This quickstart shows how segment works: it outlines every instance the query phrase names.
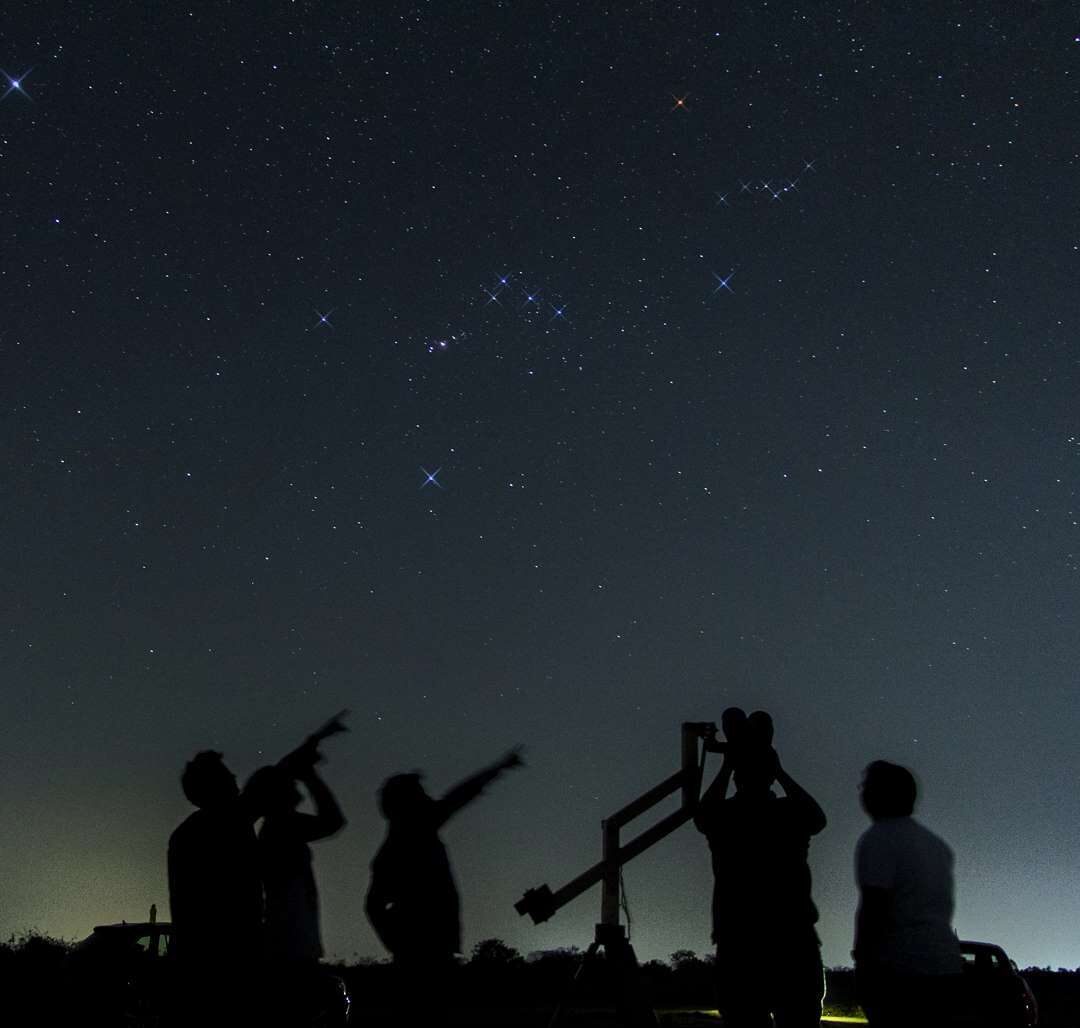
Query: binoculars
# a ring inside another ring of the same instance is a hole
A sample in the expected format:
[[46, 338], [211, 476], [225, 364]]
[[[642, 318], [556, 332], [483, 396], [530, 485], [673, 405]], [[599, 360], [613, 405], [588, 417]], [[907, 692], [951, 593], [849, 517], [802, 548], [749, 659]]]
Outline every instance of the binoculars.
[[[758, 751], [767, 749], [772, 746], [774, 728], [771, 716], [766, 711], [755, 711], [748, 715], [739, 707], [730, 707], [723, 712], [719, 729], [714, 722], [693, 723], [693, 727], [703, 742], [703, 747], [706, 752], [730, 754]], [[723, 740], [718, 737], [720, 730], [723, 734]]]

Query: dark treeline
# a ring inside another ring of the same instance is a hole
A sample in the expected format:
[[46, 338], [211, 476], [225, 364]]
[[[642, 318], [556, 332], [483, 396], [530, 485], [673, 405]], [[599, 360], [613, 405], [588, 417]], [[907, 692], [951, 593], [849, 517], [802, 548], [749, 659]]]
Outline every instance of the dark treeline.
[[[575, 947], [524, 955], [497, 939], [487, 939], [475, 944], [468, 959], [457, 968], [454, 992], [458, 1006], [478, 1011], [534, 1010], [535, 1017], [521, 1016], [518, 1023], [543, 1025], [555, 1002], [565, 998], [567, 1012], [609, 1008], [614, 988], [602, 958], [591, 962], [586, 973], [573, 981], [583, 953]], [[78, 1011], [84, 997], [71, 994], [65, 970], [70, 944], [35, 933], [0, 943], [0, 986], [4, 991], [4, 1010], [32, 1012], [35, 1024], [59, 1024]], [[688, 1009], [715, 1010], [714, 957], [683, 950], [673, 953], [668, 961], [647, 961], [641, 967], [647, 992], [658, 1010]], [[347, 983], [354, 1005], [354, 1018], [382, 1020], [378, 1013], [400, 1005], [400, 994], [394, 987], [392, 964], [387, 960], [363, 960], [329, 966]], [[1072, 1028], [1080, 1001], [1080, 969], [1027, 968], [1023, 971], [1040, 1005], [1040, 1024], [1053, 1028]], [[828, 968], [825, 1010], [831, 1014], [858, 1014], [854, 972], [848, 968]]]

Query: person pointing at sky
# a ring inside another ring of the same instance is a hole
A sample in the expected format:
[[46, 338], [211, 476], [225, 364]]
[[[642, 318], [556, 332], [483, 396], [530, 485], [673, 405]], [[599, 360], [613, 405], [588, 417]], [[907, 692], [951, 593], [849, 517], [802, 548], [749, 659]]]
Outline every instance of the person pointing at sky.
[[454, 786], [439, 799], [432, 798], [423, 787], [420, 773], [397, 774], [385, 780], [379, 792], [379, 805], [388, 824], [386, 837], [373, 861], [365, 907], [368, 918], [380, 940], [391, 953], [405, 985], [425, 983], [441, 989], [461, 947], [460, 901], [446, 849], [439, 836], [439, 829], [505, 771], [523, 766], [519, 748], [515, 748], [487, 767]]

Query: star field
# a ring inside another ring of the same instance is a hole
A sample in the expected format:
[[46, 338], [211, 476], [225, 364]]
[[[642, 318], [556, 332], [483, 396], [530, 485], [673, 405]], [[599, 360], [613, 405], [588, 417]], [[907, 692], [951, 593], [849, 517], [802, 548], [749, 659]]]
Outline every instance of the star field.
[[[466, 945], [495, 934], [523, 951], [590, 942], [599, 899], [589, 894], [539, 928], [511, 908], [526, 887], [564, 881], [599, 857], [599, 820], [677, 768], [679, 722], [716, 719], [729, 703], [773, 712], [782, 761], [831, 819], [811, 851], [826, 964], [849, 961], [859, 773], [875, 757], [910, 764], [924, 785], [921, 817], [957, 851], [959, 933], [1002, 944], [1021, 965], [1080, 966], [1075, 879], [1080, 803], [1069, 779], [1079, 715], [1080, 613], [1080, 214], [1074, 199], [1080, 160], [1076, 25], [1053, 6], [940, 4], [931, 12], [844, 6], [492, 3], [280, 4], [153, 10], [12, 4], [0, 47], [0, 391], [6, 717], [0, 759], [8, 787], [0, 933], [33, 927], [70, 937], [165, 904], [164, 841], [185, 812], [177, 774], [195, 749], [219, 747], [242, 779], [338, 708], [354, 710], [353, 732], [325, 765], [350, 827], [315, 852], [329, 952], [381, 955], [361, 910], [368, 865], [383, 831], [373, 793], [386, 775], [421, 767], [437, 791], [520, 741], [529, 765], [446, 831], [463, 899]], [[635, 947], [644, 958], [708, 947], [709, 862], [704, 841], [687, 828], [627, 868]]]

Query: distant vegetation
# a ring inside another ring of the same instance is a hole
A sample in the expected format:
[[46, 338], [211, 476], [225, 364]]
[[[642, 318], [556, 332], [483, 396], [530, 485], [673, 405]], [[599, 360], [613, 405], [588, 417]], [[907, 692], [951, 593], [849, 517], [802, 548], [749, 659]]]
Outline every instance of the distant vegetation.
[[[575, 947], [523, 955], [497, 938], [478, 942], [460, 969], [460, 996], [467, 997], [467, 1005], [494, 1008], [549, 1008], [562, 996], [572, 1008], [609, 1007], [615, 986], [603, 958], [593, 961], [575, 984], [571, 982], [584, 954]], [[30, 1011], [36, 1024], [52, 1024], [45, 1011], [62, 1005], [69, 943], [32, 932], [0, 944], [0, 979], [7, 993], [7, 1010]], [[649, 961], [642, 965], [642, 974], [655, 1007], [714, 1009], [713, 958], [682, 949], [672, 954], [668, 961]], [[1080, 969], [1028, 968], [1024, 972], [1040, 1004], [1040, 1023], [1050, 1028], [1073, 1024], [1072, 1014], [1080, 1007]], [[363, 959], [353, 963], [339, 963], [332, 968], [347, 982], [358, 1015], [368, 1008], [388, 1007], [400, 1001], [393, 988], [388, 961]], [[853, 971], [844, 967], [827, 970], [827, 1011], [838, 1015], [858, 1012]]]

